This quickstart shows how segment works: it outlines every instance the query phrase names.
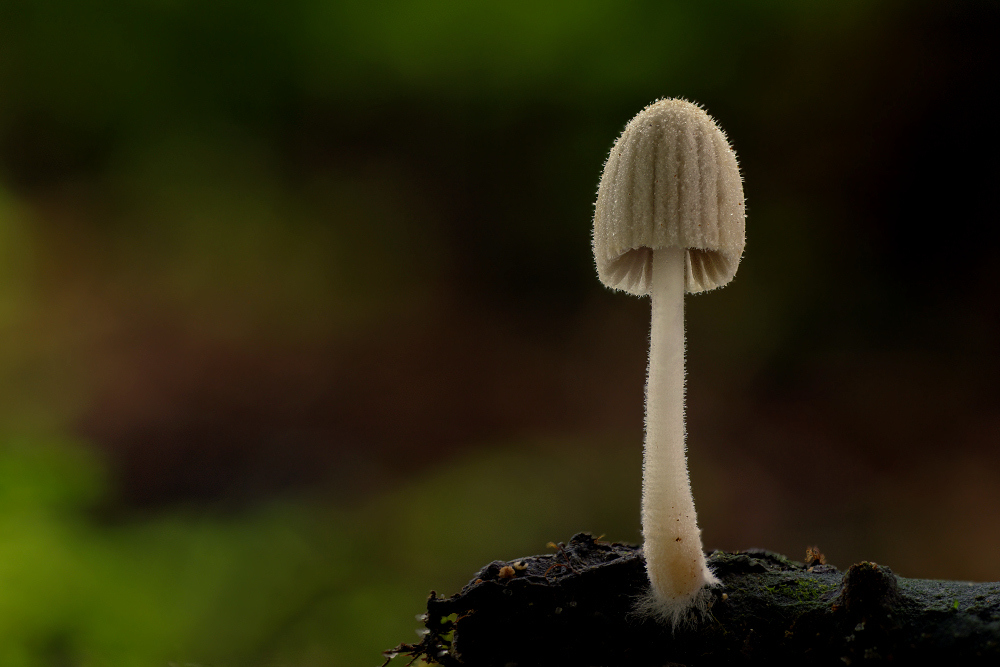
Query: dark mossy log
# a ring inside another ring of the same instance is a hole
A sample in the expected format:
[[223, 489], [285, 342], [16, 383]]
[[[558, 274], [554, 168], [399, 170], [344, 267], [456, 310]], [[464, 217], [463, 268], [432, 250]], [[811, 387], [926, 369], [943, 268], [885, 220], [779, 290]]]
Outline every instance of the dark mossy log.
[[712, 607], [700, 620], [675, 632], [652, 619], [640, 617], [633, 610], [648, 588], [641, 548], [629, 545], [603, 542], [580, 533], [552, 553], [509, 562], [496, 561], [484, 567], [462, 591], [449, 598], [429, 597], [422, 642], [400, 646], [386, 656], [408, 656], [444, 666], [628, 666], [770, 664], [846, 665], [869, 664], [1000, 664], [1000, 583], [974, 583], [897, 578], [889, 568], [869, 562], [856, 563], [845, 572], [821, 563], [821, 555], [810, 552], [811, 564], [761, 550], [713, 553], [708, 562], [723, 584], [713, 591]]

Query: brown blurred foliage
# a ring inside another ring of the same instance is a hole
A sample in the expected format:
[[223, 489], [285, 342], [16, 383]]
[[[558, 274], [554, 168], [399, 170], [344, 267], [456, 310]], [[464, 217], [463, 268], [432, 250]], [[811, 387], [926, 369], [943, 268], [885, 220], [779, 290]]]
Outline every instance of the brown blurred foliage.
[[626, 3], [487, 6], [302, 2], [288, 3], [10, 3], [0, 10], [0, 175], [9, 245], [0, 254], [9, 316], [1, 322], [0, 388], [8, 429], [55, 428], [78, 434], [110, 456], [123, 507], [155, 507], [193, 500], [243, 504], [290, 490], [315, 487], [344, 500], [379, 492], [387, 483], [468, 449], [532, 435], [640, 438], [647, 305], [600, 288], [591, 265], [589, 231], [595, 188], [606, 151], [631, 115], [657, 96], [683, 96], [703, 103], [730, 135], [740, 158], [748, 200], [748, 247], [737, 280], [724, 291], [688, 300], [690, 459], [709, 546], [787, 550], [818, 542], [832, 558], [893, 557], [905, 575], [1000, 577], [1000, 571], [969, 556], [1000, 548], [995, 508], [1000, 500], [1000, 319], [997, 247], [996, 4], [991, 2], [773, 3]]

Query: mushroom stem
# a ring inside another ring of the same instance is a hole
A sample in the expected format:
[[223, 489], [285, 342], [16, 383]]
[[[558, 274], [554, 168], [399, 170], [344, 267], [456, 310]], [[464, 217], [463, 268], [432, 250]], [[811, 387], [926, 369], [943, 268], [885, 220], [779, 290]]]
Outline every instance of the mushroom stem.
[[646, 401], [646, 430], [642, 506], [642, 522], [645, 555], [652, 594], [645, 604], [648, 610], [676, 625], [683, 620], [689, 610], [703, 608], [706, 602], [705, 585], [719, 583], [707, 566], [697, 521], [686, 461], [684, 405], [685, 362], [684, 309], [686, 249], [671, 247], [653, 251], [651, 297], [652, 315]]

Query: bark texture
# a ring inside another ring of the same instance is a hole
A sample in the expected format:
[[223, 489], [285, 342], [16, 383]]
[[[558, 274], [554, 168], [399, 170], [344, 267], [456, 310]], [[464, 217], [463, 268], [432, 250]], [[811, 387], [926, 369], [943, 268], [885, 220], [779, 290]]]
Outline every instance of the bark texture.
[[649, 588], [642, 551], [636, 546], [601, 541], [580, 533], [551, 553], [509, 562], [496, 561], [484, 567], [462, 591], [448, 599], [430, 595], [425, 619], [426, 633], [420, 643], [401, 645], [387, 653], [386, 665], [396, 656], [452, 667], [524, 667], [536, 665], [621, 666], [780, 664], [838, 665], [915, 664], [1000, 665], [1000, 584], [909, 579], [896, 577], [889, 568], [869, 562], [854, 564], [845, 573], [822, 563], [818, 552], [809, 564], [762, 550], [713, 553], [707, 560], [722, 584], [713, 591], [710, 612], [696, 623], [675, 632], [654, 620], [637, 616], [635, 606]]

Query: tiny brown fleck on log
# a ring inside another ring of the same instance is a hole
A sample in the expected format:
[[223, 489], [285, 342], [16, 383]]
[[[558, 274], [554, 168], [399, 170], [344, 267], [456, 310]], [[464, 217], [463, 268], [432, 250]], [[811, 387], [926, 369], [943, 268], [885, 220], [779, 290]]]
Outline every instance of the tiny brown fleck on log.
[[821, 565], [826, 563], [825, 555], [820, 550], [818, 546], [811, 546], [806, 549], [805, 561], [807, 566]]

